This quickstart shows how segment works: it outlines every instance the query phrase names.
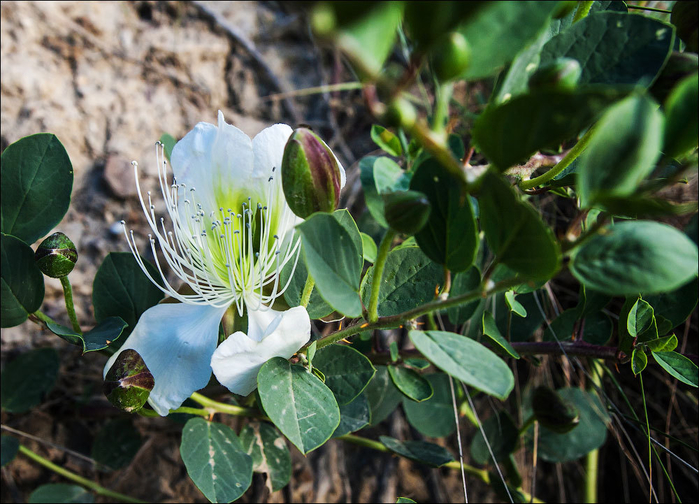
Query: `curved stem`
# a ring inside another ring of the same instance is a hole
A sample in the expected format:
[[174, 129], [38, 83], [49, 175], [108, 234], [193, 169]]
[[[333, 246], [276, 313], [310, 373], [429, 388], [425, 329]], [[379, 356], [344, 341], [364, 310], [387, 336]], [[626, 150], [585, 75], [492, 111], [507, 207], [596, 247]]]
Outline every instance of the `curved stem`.
[[191, 399], [200, 404], [211, 412], [224, 413], [235, 416], [245, 416], [269, 420], [269, 419], [258, 410], [253, 408], [247, 408], [239, 406], [222, 403], [211, 399], [199, 393], [195, 392], [190, 396]]
[[524, 190], [531, 189], [551, 180], [569, 166], [585, 149], [594, 135], [597, 127], [597, 123], [588, 129], [588, 130], [572, 149], [566, 154], [562, 160], [545, 173], [532, 179], [526, 181], [522, 181], [519, 185], [520, 189]]
[[302, 294], [300, 302], [300, 306], [307, 307], [315, 284], [314, 280], [309, 274], [307, 277]]
[[363, 331], [401, 326], [405, 321], [411, 320], [436, 310], [441, 310], [469, 302], [481, 297], [485, 298], [493, 294], [521, 284], [521, 280], [512, 278], [496, 283], [488, 290], [484, 291], [479, 288], [467, 293], [444, 300], [438, 300], [430, 302], [408, 311], [396, 315], [381, 317], [375, 322], [356, 323], [316, 341], [318, 349]]
[[50, 317], [45, 314], [39, 310], [37, 310], [31, 314], [34, 317], [45, 324], [51, 322], [51, 323], [55, 323], [55, 321]]
[[[188, 407], [181, 407], [169, 411], [169, 414], [181, 413], [182, 414], [191, 414], [206, 417], [210, 416], [210, 411], [205, 409]], [[141, 408], [137, 413], [142, 416], [147, 417], [159, 417], [159, 414], [153, 410]]]
[[378, 319], [378, 300], [382, 277], [385, 264], [395, 233], [392, 229], [388, 229], [384, 235], [381, 241], [374, 266], [372, 281], [372, 287], [368, 311], [369, 322], [376, 322]]
[[445, 128], [449, 113], [449, 104], [453, 91], [453, 83], [444, 83], [442, 84], [438, 84], [435, 89], [435, 108], [433, 117], [432, 130], [439, 135], [443, 135], [445, 131]]
[[87, 488], [98, 494], [124, 502], [140, 504], [146, 502], [107, 489], [92, 481], [82, 477], [57, 465], [27, 448], [23, 445], [19, 445], [19, 452], [38, 463], [58, 474]]
[[78, 322], [74, 307], [72, 289], [68, 276], [65, 276], [60, 278], [61, 283], [63, 288], [67, 312], [71, 322], [73, 330], [79, 334], [83, 334], [82, 333], [80, 326]]

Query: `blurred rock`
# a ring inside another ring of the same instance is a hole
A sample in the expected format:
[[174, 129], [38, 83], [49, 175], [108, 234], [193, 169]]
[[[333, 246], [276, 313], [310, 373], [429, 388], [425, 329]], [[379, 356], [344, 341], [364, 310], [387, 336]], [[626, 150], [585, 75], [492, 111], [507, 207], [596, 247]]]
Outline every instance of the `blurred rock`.
[[105, 164], [103, 175], [104, 180], [113, 194], [119, 198], [123, 199], [137, 195], [137, 188], [134, 176], [134, 170], [132, 164], [127, 159], [117, 155], [110, 155]]

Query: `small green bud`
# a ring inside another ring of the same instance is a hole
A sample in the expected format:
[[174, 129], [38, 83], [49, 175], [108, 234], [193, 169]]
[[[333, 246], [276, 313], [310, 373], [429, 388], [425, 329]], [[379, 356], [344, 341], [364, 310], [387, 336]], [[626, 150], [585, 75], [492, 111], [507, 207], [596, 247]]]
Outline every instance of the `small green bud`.
[[410, 130], [417, 120], [417, 113], [413, 105], [403, 98], [398, 97], [391, 102], [383, 116], [382, 119], [385, 124], [390, 127], [400, 127], [406, 130]]
[[580, 64], [577, 60], [570, 58], [558, 58], [552, 62], [538, 69], [529, 79], [529, 85], [530, 89], [548, 89], [569, 91], [575, 89], [580, 78], [582, 71]]
[[63, 232], [56, 232], [44, 240], [38, 247], [34, 255], [35, 261], [40, 270], [47, 276], [55, 278], [60, 278], [68, 275], [73, 269], [78, 259], [78, 255], [74, 244]]
[[561, 19], [565, 17], [573, 11], [577, 7], [578, 3], [577, 1], [561, 1], [554, 11], [552, 15], [553, 19]]
[[103, 387], [103, 392], [111, 403], [118, 408], [129, 413], [134, 412], [143, 407], [149, 396], [154, 386], [154, 379], [148, 368], [138, 352], [128, 348], [119, 355], [106, 375]]
[[408, 235], [412, 235], [420, 231], [427, 222], [430, 214], [431, 208], [430, 204], [425, 194], [417, 191], [401, 191], [397, 192], [387, 193], [383, 195], [385, 218], [390, 227], [394, 230]]
[[543, 426], [554, 432], [562, 434], [568, 432], [577, 426], [580, 420], [578, 410], [569, 402], [562, 399], [558, 393], [546, 387], [538, 387], [533, 391], [532, 402], [532, 406], [533, 412], [537, 420]]
[[432, 61], [431, 66], [437, 78], [440, 82], [448, 82], [460, 76], [468, 67], [471, 61], [471, 49], [465, 37], [460, 32], [452, 32], [441, 38], [432, 50]]
[[305, 128], [298, 128], [291, 135], [285, 147], [281, 170], [283, 190], [288, 204], [292, 211], [298, 216], [305, 219], [315, 212], [332, 212], [338, 207], [341, 185], [341, 177], [339, 163], [331, 150], [312, 130]]
[[322, 37], [329, 36], [336, 29], [337, 21], [336, 14], [332, 6], [325, 2], [318, 2], [314, 7], [311, 13], [310, 20], [310, 24], [315, 35]]

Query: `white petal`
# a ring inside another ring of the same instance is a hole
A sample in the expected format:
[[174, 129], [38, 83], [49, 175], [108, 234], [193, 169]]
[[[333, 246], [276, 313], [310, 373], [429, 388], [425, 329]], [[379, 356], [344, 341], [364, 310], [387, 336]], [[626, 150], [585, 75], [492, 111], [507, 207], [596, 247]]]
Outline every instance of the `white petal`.
[[298, 306], [283, 312], [277, 312], [281, 318], [275, 330], [259, 342], [253, 340], [241, 332], [234, 333], [217, 348], [211, 360], [211, 367], [218, 381], [232, 392], [244, 396], [250, 394], [257, 386], [257, 374], [262, 365], [273, 357], [289, 358], [310, 340], [310, 318], [305, 308]]
[[104, 369], [105, 376], [121, 351], [132, 348], [139, 353], [154, 377], [155, 385], [149, 397], [149, 402], [159, 415], [166, 416], [170, 409], [176, 409], [195, 391], [205, 387], [210, 379], [211, 371], [210, 362], [217, 344], [219, 323], [227, 307], [217, 308], [206, 305], [172, 304], [159, 304], [149, 309], [142, 315], [132, 333], [120, 350], [109, 359]]
[[213, 192], [213, 188], [211, 164], [211, 155], [212, 147], [216, 139], [218, 128], [212, 124], [201, 122], [174, 146], [171, 156], [171, 165], [175, 179], [178, 184], [184, 183], [188, 189], [197, 188], [197, 199], [204, 207], [209, 208], [215, 204], [215, 198]]
[[251, 189], [249, 182], [253, 174], [253, 153], [251, 139], [239, 129], [225, 122], [222, 112], [218, 112], [218, 130], [216, 139], [212, 147], [212, 167], [214, 174], [214, 182], [221, 188], [238, 189], [241, 185]]
[[252, 146], [254, 154], [254, 176], [266, 179], [273, 175], [272, 168], [275, 168], [274, 174], [281, 182], [281, 177], [280, 170], [285, 146], [292, 132], [292, 128], [285, 124], [276, 124], [265, 129], [255, 136], [252, 142]]
[[252, 144], [250, 138], [239, 129], [226, 123], [219, 110], [218, 126], [201, 122], [180, 141], [173, 148], [171, 163], [177, 183], [185, 183], [187, 188], [181, 198], [190, 198], [189, 191], [193, 186], [196, 190], [195, 200], [202, 205], [205, 212], [216, 211], [220, 207], [243, 201], [242, 195], [258, 197], [259, 183], [254, 184], [252, 180], [253, 164]]

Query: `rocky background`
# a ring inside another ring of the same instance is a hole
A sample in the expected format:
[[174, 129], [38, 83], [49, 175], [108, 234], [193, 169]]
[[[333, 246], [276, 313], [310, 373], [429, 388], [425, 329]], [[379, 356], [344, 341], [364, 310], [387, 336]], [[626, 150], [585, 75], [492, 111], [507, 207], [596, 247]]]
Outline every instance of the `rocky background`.
[[[149, 253], [143, 232], [147, 227], [138, 202], [131, 161], [139, 161], [143, 191], [157, 187], [154, 144], [165, 132], [181, 139], [198, 121], [216, 122], [217, 111], [252, 137], [262, 129], [277, 122], [310, 124], [329, 143], [348, 170], [348, 183], [342, 200], [357, 203], [357, 169], [353, 162], [375, 148], [369, 138], [370, 121], [358, 91], [285, 97], [282, 93], [327, 84], [356, 80], [337, 54], [314, 44], [301, 8], [286, 2], [1, 2], [1, 148], [27, 135], [45, 131], [56, 134], [65, 146], [74, 166], [72, 206], [57, 229], [70, 236], [81, 256], [70, 277], [74, 290], [77, 314], [85, 329], [95, 324], [91, 306], [92, 280], [103, 259], [112, 251], [129, 251], [119, 221], [124, 218], [135, 231], [144, 256]], [[101, 375], [106, 357], [92, 354], [82, 358], [75, 348], [30, 322], [2, 331], [2, 362], [32, 348], [53, 346], [60, 352], [62, 363], [57, 385], [44, 403], [27, 415], [3, 416], [2, 423], [40, 439], [21, 437], [21, 442], [45, 457], [108, 488], [151, 502], [207, 502], [187, 476], [178, 452], [181, 426], [171, 420], [131, 417], [144, 439], [142, 447], [128, 468], [113, 473], [98, 472], [91, 463], [69, 453], [66, 449], [89, 456], [92, 439], [107, 420], [122, 416], [101, 394]], [[305, 458], [292, 446], [294, 469], [292, 481], [284, 490], [271, 494], [258, 474], [242, 502], [394, 502], [400, 494], [427, 503], [460, 500], [460, 480], [455, 472], [428, 468], [386, 455], [331, 441]], [[43, 484], [66, 481], [21, 456], [3, 470], [2, 502], [26, 502], [32, 490]], [[42, 311], [69, 326], [59, 280], [46, 278], [46, 296]], [[401, 439], [415, 435], [399, 412], [381, 426], [382, 432]], [[484, 486], [471, 481], [470, 498], [485, 499]]]

